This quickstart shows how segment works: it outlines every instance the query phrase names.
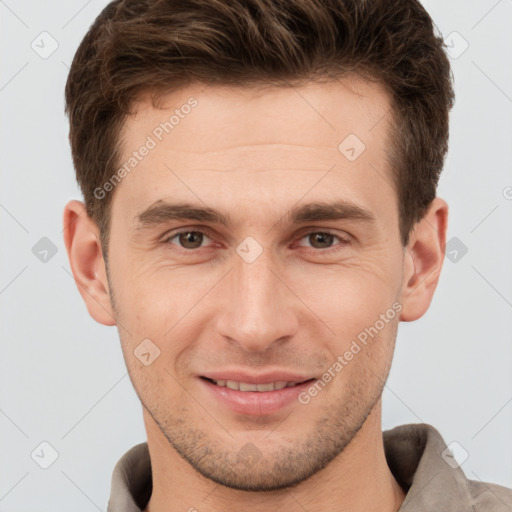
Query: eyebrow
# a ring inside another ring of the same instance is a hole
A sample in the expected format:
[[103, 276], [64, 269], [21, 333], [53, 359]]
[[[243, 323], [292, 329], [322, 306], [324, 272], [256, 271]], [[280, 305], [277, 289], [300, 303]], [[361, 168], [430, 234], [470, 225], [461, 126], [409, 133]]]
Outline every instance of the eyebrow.
[[[204, 206], [196, 206], [185, 203], [172, 203], [160, 200], [135, 216], [135, 229], [139, 231], [161, 225], [171, 220], [194, 220], [200, 222], [220, 224], [229, 228], [233, 224], [233, 220], [229, 213], [225, 213], [216, 209]], [[339, 200], [332, 202], [315, 202], [293, 207], [274, 225], [290, 224], [295, 225], [314, 221], [345, 220], [361, 221], [367, 223], [375, 223], [376, 219], [374, 214], [370, 211], [349, 201], [343, 200]]]

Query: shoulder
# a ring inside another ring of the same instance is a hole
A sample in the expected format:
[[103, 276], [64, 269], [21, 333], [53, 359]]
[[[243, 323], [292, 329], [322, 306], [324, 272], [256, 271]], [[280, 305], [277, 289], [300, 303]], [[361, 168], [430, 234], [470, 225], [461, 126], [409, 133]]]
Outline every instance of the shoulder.
[[469, 479], [466, 475], [454, 454], [441, 435], [433, 426], [424, 423], [403, 425], [394, 428], [383, 433], [385, 453], [388, 464], [397, 481], [407, 493], [400, 510], [420, 512], [435, 510], [446, 512], [512, 512], [512, 489], [497, 484]]
[[472, 498], [472, 503], [475, 512], [503, 512], [512, 511], [512, 489], [496, 484], [472, 480], [468, 480], [468, 486], [470, 494]]

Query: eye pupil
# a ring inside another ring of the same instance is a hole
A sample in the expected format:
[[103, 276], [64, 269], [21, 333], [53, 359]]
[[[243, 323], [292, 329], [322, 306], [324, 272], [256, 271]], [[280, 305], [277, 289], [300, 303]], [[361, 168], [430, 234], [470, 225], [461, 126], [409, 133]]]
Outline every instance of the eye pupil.
[[[202, 242], [202, 237], [203, 237], [202, 233], [196, 232], [187, 232], [179, 234], [179, 238], [180, 243], [186, 248], [194, 249], [200, 247]], [[194, 238], [197, 237], [195, 244], [194, 242]], [[187, 244], [191, 243], [191, 246]]]
[[[312, 237], [312, 245], [315, 246], [316, 241], [319, 241], [320, 243], [321, 248], [325, 246], [326, 243], [329, 247], [332, 244], [334, 236], [328, 233], [314, 233], [309, 236]], [[323, 243], [324, 245], [321, 244]]]

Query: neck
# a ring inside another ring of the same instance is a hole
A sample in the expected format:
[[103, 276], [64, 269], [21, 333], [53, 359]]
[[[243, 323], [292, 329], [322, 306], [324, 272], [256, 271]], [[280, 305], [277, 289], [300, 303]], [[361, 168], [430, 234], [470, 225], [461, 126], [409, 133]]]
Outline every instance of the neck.
[[397, 512], [405, 497], [405, 493], [396, 481], [388, 466], [385, 458], [381, 426], [381, 401], [379, 400], [362, 427], [345, 450], [321, 471], [294, 487], [278, 491], [262, 492], [250, 492], [237, 490], [222, 486], [200, 475], [171, 446], [149, 414], [144, 409], [144, 419], [147, 432], [153, 479], [153, 490], [151, 498], [144, 512], [241, 512], [262, 512], [282, 510], [289, 512], [319, 512], [327, 510], [338, 512]]

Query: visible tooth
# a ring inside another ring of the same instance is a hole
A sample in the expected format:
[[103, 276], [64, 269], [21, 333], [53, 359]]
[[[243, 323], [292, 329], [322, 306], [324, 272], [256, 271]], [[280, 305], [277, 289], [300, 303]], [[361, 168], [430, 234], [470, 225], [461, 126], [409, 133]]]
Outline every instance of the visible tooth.
[[241, 382], [240, 381], [239, 386], [240, 391], [257, 391], [257, 385], [248, 383]]
[[225, 385], [229, 388], [235, 390], [239, 390], [239, 383], [235, 381], [227, 380]]
[[258, 384], [257, 386], [257, 390], [261, 392], [271, 391], [275, 389], [274, 384], [273, 382], [269, 383], [263, 384]]
[[266, 392], [276, 390], [280, 390], [286, 387], [291, 387], [295, 386], [298, 382], [288, 381], [279, 381], [262, 384], [255, 384], [235, 381], [227, 380], [223, 380], [219, 379], [214, 381], [218, 386], [228, 387], [229, 389], [254, 392], [255, 391], [262, 392]]

